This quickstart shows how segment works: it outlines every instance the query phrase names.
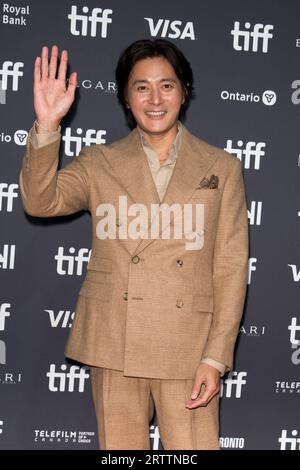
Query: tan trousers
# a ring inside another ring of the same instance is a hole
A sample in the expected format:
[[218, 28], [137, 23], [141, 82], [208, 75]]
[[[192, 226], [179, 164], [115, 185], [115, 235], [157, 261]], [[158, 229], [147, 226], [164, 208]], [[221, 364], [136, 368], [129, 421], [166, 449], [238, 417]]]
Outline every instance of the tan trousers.
[[218, 438], [219, 428], [219, 395], [215, 396], [206, 407], [199, 407], [193, 410], [185, 409], [185, 400], [189, 400], [194, 380], [177, 380], [125, 377], [122, 372], [109, 369], [91, 367], [91, 382], [98, 427], [99, 447], [103, 450], [150, 450], [149, 425], [155, 410], [160, 437], [164, 450], [219, 450]]

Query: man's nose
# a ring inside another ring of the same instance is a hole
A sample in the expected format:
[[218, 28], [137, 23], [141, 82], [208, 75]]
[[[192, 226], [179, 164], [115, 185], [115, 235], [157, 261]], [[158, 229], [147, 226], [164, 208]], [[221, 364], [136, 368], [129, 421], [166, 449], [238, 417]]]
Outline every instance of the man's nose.
[[161, 103], [162, 102], [162, 98], [160, 90], [158, 87], [152, 87], [150, 92], [149, 101], [153, 104], [157, 105]]

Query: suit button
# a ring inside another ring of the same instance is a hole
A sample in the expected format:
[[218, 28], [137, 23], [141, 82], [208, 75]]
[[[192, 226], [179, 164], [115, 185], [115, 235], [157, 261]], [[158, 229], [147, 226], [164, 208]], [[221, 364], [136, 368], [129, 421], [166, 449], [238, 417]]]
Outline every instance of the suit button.
[[119, 227], [122, 225], [122, 221], [118, 218], [116, 220], [116, 226]]
[[183, 300], [181, 299], [177, 299], [176, 302], [176, 307], [178, 308], [182, 308], [184, 304]]
[[183, 261], [181, 260], [177, 260], [177, 266], [182, 267], [183, 263]]
[[132, 258], [132, 262], [135, 264], [139, 263], [140, 259], [140, 257], [136, 255]]
[[128, 299], [128, 292], [124, 292], [122, 298], [123, 296], [123, 298], [126, 302]]

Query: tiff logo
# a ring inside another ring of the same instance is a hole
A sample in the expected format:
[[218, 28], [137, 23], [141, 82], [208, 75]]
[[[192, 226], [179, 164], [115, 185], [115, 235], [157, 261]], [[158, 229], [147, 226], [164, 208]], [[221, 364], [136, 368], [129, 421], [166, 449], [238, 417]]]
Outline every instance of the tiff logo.
[[247, 210], [248, 217], [250, 225], [261, 225], [262, 202], [263, 201], [251, 201], [251, 205], [250, 210]]
[[247, 51], [258, 52], [258, 47], [261, 42], [261, 49], [263, 53], [268, 53], [268, 48], [269, 40], [273, 38], [273, 34], [269, 31], [273, 30], [274, 26], [269, 24], [265, 25], [258, 23], [253, 26], [253, 30], [249, 31], [251, 27], [251, 23], [246, 22], [244, 26], [244, 30], [240, 29], [240, 21], [234, 21], [234, 30], [231, 30], [231, 34], [233, 37], [233, 48], [238, 51]]
[[4, 331], [5, 329], [5, 322], [6, 318], [10, 316], [10, 312], [7, 309], [11, 308], [11, 304], [9, 303], [4, 303], [0, 305], [0, 331]]
[[14, 269], [15, 253], [15, 245], [6, 245], [8, 244], [4, 245], [4, 249], [3, 254], [0, 254], [0, 268], [5, 269]]
[[[72, 5], [71, 9], [71, 13], [67, 16], [70, 21], [70, 31], [72, 35], [79, 36], [77, 35], [88, 36], [88, 23], [89, 21], [91, 26], [90, 31], [90, 37], [96, 37], [97, 33], [98, 24], [101, 23], [101, 30], [100, 35], [103, 39], [107, 37], [107, 27], [109, 23], [112, 23], [112, 19], [108, 17], [113, 13], [113, 10], [109, 9], [93, 8], [91, 13], [88, 17], [89, 8], [85, 6], [81, 8], [83, 14], [77, 14], [77, 5]], [[77, 29], [78, 25], [80, 25], [82, 29]]]
[[184, 26], [182, 21], [179, 20], [171, 21], [167, 19], [159, 19], [155, 24], [153, 18], [149, 18], [143, 17], [148, 23], [150, 31], [151, 36], [154, 37], [158, 36], [162, 37], [166, 37], [175, 39], [179, 38], [184, 39], [188, 38], [192, 40], [196, 40], [195, 39], [194, 27], [193, 22], [187, 22]]
[[19, 69], [23, 68], [24, 64], [23, 62], [16, 62], [14, 63], [10, 61], [7, 61], [3, 62], [2, 67], [0, 70], [1, 89], [5, 91], [8, 89], [8, 77], [12, 77], [12, 90], [17, 92], [18, 88], [19, 77], [23, 76], [23, 72]]
[[260, 169], [261, 157], [265, 157], [265, 153], [266, 143], [264, 142], [259, 142], [257, 143], [252, 141], [246, 142], [246, 146], [242, 140], [238, 140], [234, 149], [232, 140], [227, 140], [227, 146], [223, 149], [232, 154], [237, 156], [237, 158], [242, 162], [244, 158], [244, 168], [249, 169], [252, 162], [252, 167], [256, 170]]
[[18, 197], [18, 193], [17, 190], [19, 186], [17, 185], [19, 184], [14, 184], [0, 183], [0, 211], [2, 211], [2, 203], [5, 198], [6, 200], [6, 211], [8, 212], [12, 212], [13, 208], [13, 200]]
[[5, 365], [6, 363], [6, 345], [4, 341], [2, 340], [0, 340], [0, 363], [1, 365]]
[[2, 80], [0, 80], [0, 104], [6, 104], [6, 90], [3, 90], [2, 87]]
[[152, 450], [159, 450], [159, 446], [160, 436], [158, 426], [152, 425], [150, 427], [150, 432], [149, 436], [152, 441]]
[[[65, 143], [65, 155], [70, 156], [74, 156], [74, 155], [78, 156], [82, 148], [83, 144], [89, 146], [92, 144], [105, 144], [106, 142], [105, 138], [102, 137], [106, 135], [106, 131], [104, 130], [87, 129], [85, 134], [82, 138], [83, 131], [80, 127], [76, 129], [77, 136], [72, 136], [71, 131], [72, 131], [69, 126], [65, 131], [65, 135], [61, 138]], [[74, 152], [71, 147], [74, 143]]]
[[294, 105], [298, 105], [300, 102], [300, 80], [294, 80], [292, 83], [291, 87], [295, 90], [292, 94], [291, 96], [291, 100]]
[[243, 378], [247, 376], [247, 372], [239, 372], [233, 371], [228, 374], [228, 378], [222, 381], [221, 385], [220, 396], [223, 397], [224, 393], [224, 385], [226, 388], [225, 397], [228, 398], [232, 397], [233, 391], [234, 388], [235, 390], [235, 398], [241, 398], [242, 386], [246, 384], [246, 380]]
[[81, 366], [74, 365], [70, 366], [69, 371], [67, 373], [67, 365], [63, 363], [60, 367], [61, 372], [56, 372], [56, 364], [50, 364], [50, 369], [46, 375], [49, 379], [49, 383], [48, 387], [51, 392], [62, 392], [67, 391], [73, 393], [76, 385], [76, 391], [80, 392], [84, 392], [85, 382], [89, 377], [88, 367], [84, 366], [80, 367]]
[[300, 280], [300, 269], [298, 272], [297, 267], [297, 266], [293, 264], [288, 264], [288, 265], [292, 270], [293, 278], [295, 282], [299, 282]]
[[248, 263], [248, 282], [249, 286], [251, 284], [252, 272], [256, 271], [256, 268], [257, 258], [249, 258]]
[[288, 330], [290, 330], [290, 343], [293, 345], [300, 345], [300, 339], [296, 339], [297, 330], [298, 331], [300, 331], [300, 325], [297, 325], [297, 319], [296, 317], [292, 317], [291, 324], [288, 326]]
[[75, 263], [76, 265], [76, 270], [75, 274], [79, 276], [82, 275], [83, 263], [87, 263], [89, 261], [91, 250], [84, 248], [79, 249], [77, 255], [75, 255], [75, 251], [76, 251], [74, 247], [69, 248], [70, 255], [64, 255], [64, 247], [60, 246], [58, 249], [58, 254], [54, 256], [54, 257], [57, 262], [57, 273], [61, 275], [74, 275]]
[[3, 432], [3, 427], [2, 429], [4, 422], [3, 424], [3, 420], [0, 420], [0, 434], [4, 433]]
[[51, 327], [55, 328], [59, 326], [60, 323], [62, 328], [70, 327], [69, 328], [72, 326], [72, 320], [74, 319], [75, 313], [75, 312], [60, 310], [56, 315], [54, 311], [55, 310], [45, 310], [49, 315], [49, 316]]
[[300, 341], [296, 344], [291, 344], [291, 349], [293, 350], [291, 356], [291, 361], [293, 365], [299, 365], [300, 363]]
[[298, 434], [298, 430], [294, 430], [290, 433], [292, 437], [287, 437], [288, 435], [288, 431], [284, 429], [283, 431], [282, 429], [281, 437], [279, 437], [278, 441], [280, 444], [280, 450], [300, 450], [300, 440], [299, 436], [297, 439]]

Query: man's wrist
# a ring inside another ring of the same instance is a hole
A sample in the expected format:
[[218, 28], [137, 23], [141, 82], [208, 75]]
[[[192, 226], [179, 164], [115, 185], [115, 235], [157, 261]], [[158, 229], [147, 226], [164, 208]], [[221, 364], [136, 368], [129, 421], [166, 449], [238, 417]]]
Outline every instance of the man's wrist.
[[204, 363], [209, 365], [213, 367], [219, 371], [220, 372], [220, 376], [223, 376], [226, 370], [226, 366], [222, 363], [211, 358], [206, 357], [201, 360], [201, 363]]
[[61, 122], [55, 121], [57, 122], [51, 121], [38, 121], [36, 118], [35, 123], [35, 127], [36, 131], [38, 134], [49, 133], [58, 131], [60, 123]]

